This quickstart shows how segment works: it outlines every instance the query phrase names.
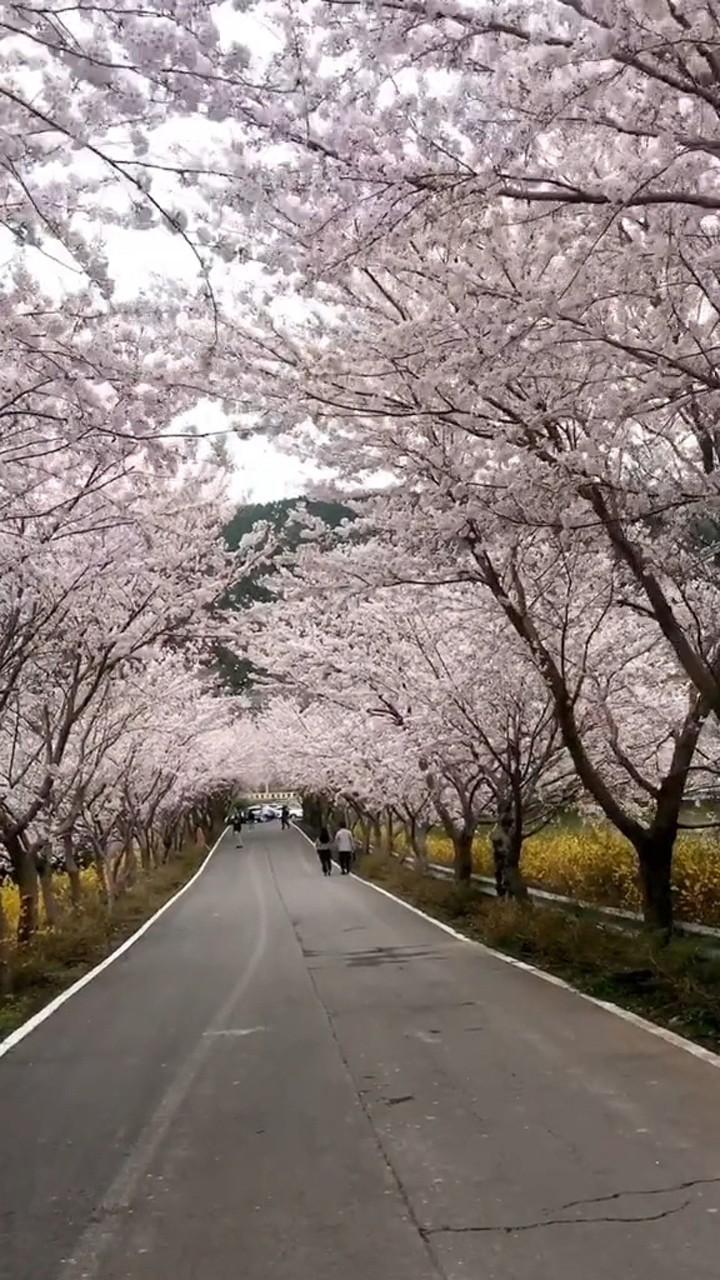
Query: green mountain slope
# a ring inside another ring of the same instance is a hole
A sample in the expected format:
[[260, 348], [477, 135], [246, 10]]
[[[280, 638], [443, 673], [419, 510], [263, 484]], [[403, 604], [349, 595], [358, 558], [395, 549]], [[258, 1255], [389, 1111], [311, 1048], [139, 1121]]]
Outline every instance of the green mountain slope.
[[[224, 537], [229, 549], [236, 550], [243, 538], [260, 524], [267, 524], [279, 542], [269, 562], [257, 573], [248, 575], [235, 584], [223, 603], [239, 610], [269, 599], [270, 595], [262, 582], [274, 572], [272, 561], [289, 551], [295, 551], [301, 542], [301, 528], [293, 518], [300, 505], [304, 505], [310, 514], [320, 520], [330, 529], [338, 528], [344, 520], [354, 518], [353, 513], [341, 503], [309, 500], [300, 497], [262, 504], [240, 506], [224, 530]], [[253, 684], [254, 666], [248, 660], [219, 645], [217, 652], [217, 664], [221, 679], [237, 692], [247, 692]]]

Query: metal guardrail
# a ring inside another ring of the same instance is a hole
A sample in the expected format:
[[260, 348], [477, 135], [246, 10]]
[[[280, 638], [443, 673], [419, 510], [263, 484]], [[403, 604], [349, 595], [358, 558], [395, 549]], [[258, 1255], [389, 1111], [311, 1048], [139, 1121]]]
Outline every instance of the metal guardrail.
[[[588, 912], [620, 925], [642, 926], [643, 920], [641, 914], [622, 909], [604, 906], [552, 892], [528, 886], [528, 895], [530, 899], [544, 905], [564, 907], [583, 912]], [[720, 941], [720, 929], [691, 922], [677, 921], [674, 927], [678, 932]], [[495, 883], [491, 878], [474, 873], [471, 878], [487, 896], [497, 897]], [[431, 874], [438, 878], [451, 879], [455, 876], [452, 868], [440, 863], [430, 862], [428, 868]]]

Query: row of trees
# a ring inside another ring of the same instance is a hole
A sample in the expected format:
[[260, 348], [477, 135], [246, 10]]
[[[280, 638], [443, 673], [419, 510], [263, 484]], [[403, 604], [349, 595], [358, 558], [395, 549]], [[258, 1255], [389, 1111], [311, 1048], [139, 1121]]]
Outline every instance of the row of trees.
[[[216, 686], [212, 662], [216, 645], [235, 633], [218, 602], [251, 558], [243, 549], [230, 553], [220, 537], [226, 504], [220, 477], [169, 446], [120, 448], [93, 433], [67, 441], [69, 419], [56, 398], [45, 395], [45, 415], [15, 413], [5, 440], [6, 464], [0, 475], [0, 858], [0, 878], [15, 885], [20, 898], [19, 942], [28, 941], [37, 926], [40, 897], [48, 924], [56, 923], [58, 910], [53, 881], [59, 872], [69, 877], [71, 902], [80, 905], [80, 867], [92, 865], [109, 910], [118, 892], [178, 848], [199, 825], [208, 833], [218, 816], [216, 808], [242, 773], [243, 708]], [[50, 448], [51, 416], [62, 423]]]
[[[136, 658], [147, 594], [165, 621], [148, 627], [147, 644], [187, 631], [185, 653], [198, 641], [189, 618], [206, 618], [214, 570], [187, 531], [180, 551], [170, 529], [198, 514], [181, 490], [187, 459], [157, 442], [172, 417], [212, 393], [254, 425], [292, 431], [300, 447], [353, 486], [378, 489], [358, 510], [356, 556], [303, 564], [303, 573], [335, 576], [322, 609], [384, 608], [373, 636], [402, 636], [405, 616], [436, 618], [433, 645], [463, 629], [493, 671], [480, 635], [498, 638], [500, 690], [525, 663], [580, 787], [636, 847], [650, 920], [668, 926], [669, 869], [683, 795], [709, 769], [720, 698], [718, 627], [717, 194], [720, 28], [714, 10], [698, 0], [644, 0], [638, 5], [562, 0], [519, 8], [514, 0], [378, 0], [246, 1], [240, 6], [114, 2], [99, 9], [19, 9], [2, 25], [3, 104], [12, 153], [0, 181], [1, 220], [16, 256], [4, 270], [0, 353], [7, 534], [2, 565], [16, 563], [18, 528], [29, 551], [7, 589], [8, 618], [18, 611], [32, 713], [14, 709], [16, 641], [5, 646], [9, 712], [47, 746], [31, 795], [9, 789], [5, 840], [17, 840], [45, 808], [76, 711], [94, 704], [97, 662], [71, 677], [70, 711], [44, 704], [54, 645], [35, 645], [35, 600], [59, 622], [61, 667], [79, 634], [100, 647], [104, 671]], [[185, 290], [139, 287], [133, 303], [118, 302], [105, 224], [168, 238], [196, 273]], [[62, 552], [78, 539], [97, 550], [79, 561], [92, 603], [66, 615], [52, 588], [72, 586], [75, 560]], [[38, 287], [38, 263], [51, 258], [75, 275], [61, 306]], [[192, 585], [172, 622], [169, 583], [189, 572]], [[104, 648], [107, 617], [121, 601], [129, 620]], [[419, 752], [422, 785], [438, 793], [438, 766]], [[409, 712], [400, 699], [385, 728], [404, 734]], [[73, 524], [72, 538], [51, 531], [57, 510]], [[13, 731], [8, 731], [9, 780], [17, 769]]]
[[649, 619], [623, 607], [612, 564], [591, 577], [586, 554], [566, 555], [537, 579], [534, 603], [543, 618], [537, 634], [552, 663], [552, 681], [485, 585], [468, 570], [464, 581], [432, 586], [387, 585], [389, 549], [384, 540], [359, 537], [369, 521], [360, 516], [334, 550], [308, 546], [281, 581], [274, 580], [275, 602], [256, 608], [255, 656], [275, 693], [257, 729], [256, 757], [282, 759], [288, 777], [301, 778], [309, 791], [353, 810], [367, 833], [383, 824], [401, 824], [420, 865], [426, 862], [429, 827], [440, 824], [453, 843], [457, 879], [471, 876], [473, 840], [480, 827], [491, 828], [499, 892], [524, 897], [521, 857], [524, 838], [571, 809], [606, 817], [635, 847], [647, 921], [666, 930], [672, 922], [671, 872], [673, 844], [693, 801], [713, 801], [720, 793], [717, 775], [720, 741], [716, 720], [705, 713], [701, 697], [678, 669]]
[[[312, 730], [332, 788], [364, 795], [372, 758], [399, 806], [426, 803], [457, 830], [458, 869], [464, 874], [461, 838], [492, 793], [500, 828], [518, 831], [494, 755], [507, 753], [531, 769], [530, 810], [545, 787], [550, 811], [566, 785], [577, 789], [630, 841], [637, 853], [648, 921], [665, 929], [671, 924], [671, 855], [686, 799], [713, 793], [720, 695], [717, 295], [720, 26], [715, 12], [693, 0], [652, 0], [633, 6], [565, 0], [520, 9], [508, 0], [469, 5], [443, 0], [342, 4], [319, 0], [299, 12], [270, 4], [279, 32], [272, 74], [296, 78], [279, 111], [292, 146], [284, 151], [285, 215], [264, 255], [276, 268], [274, 296], [225, 339], [245, 377], [246, 405], [293, 432], [299, 447], [373, 495], [358, 505], [353, 543], [325, 559], [308, 551], [299, 568], [306, 604], [290, 606], [297, 617], [281, 624], [292, 586], [266, 634], [307, 627], [307, 637], [288, 636], [283, 676], [297, 696], [331, 708], [337, 682], [341, 708]], [[460, 761], [466, 800], [449, 813], [447, 771]], [[494, 727], [511, 719], [521, 687], [524, 737]], [[447, 725], [459, 688], [464, 728]], [[265, 635], [268, 668], [278, 657]], [[300, 285], [302, 308], [287, 304]]]
[[[198, 401], [228, 388], [216, 358], [220, 325], [215, 266], [236, 254], [229, 211], [217, 197], [221, 175], [203, 161], [214, 130], [245, 106], [243, 47], [220, 37], [210, 4], [74, 5], [51, 2], [41, 7], [4, 5], [0, 21], [0, 108], [4, 153], [0, 184], [0, 812], [0, 884], [14, 885], [20, 899], [18, 941], [33, 937], [42, 900], [45, 920], [52, 926], [59, 912], [56, 878], [62, 872], [74, 907], [82, 895], [81, 867], [92, 866], [109, 910], [119, 890], [176, 850], [198, 826], [210, 831], [217, 804], [243, 771], [243, 724], [239, 706], [215, 687], [212, 660], [219, 644], [236, 643], [234, 624], [219, 606], [240, 574], [253, 569], [252, 552], [227, 550], [219, 534], [229, 511], [224, 491], [222, 446], [200, 449]], [[8, 986], [9, 937], [0, 897], [0, 990]], [[156, 253], [159, 277], [149, 281], [138, 266], [147, 237]]]

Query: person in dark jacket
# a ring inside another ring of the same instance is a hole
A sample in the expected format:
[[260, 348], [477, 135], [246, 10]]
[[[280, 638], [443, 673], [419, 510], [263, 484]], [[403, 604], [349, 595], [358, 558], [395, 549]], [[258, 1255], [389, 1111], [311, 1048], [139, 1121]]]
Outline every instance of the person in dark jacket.
[[287, 805], [283, 805], [281, 812], [281, 830], [287, 830], [290, 826], [290, 814]]
[[333, 844], [327, 828], [322, 828], [316, 841], [315, 846], [321, 863], [322, 871], [325, 876], [331, 875], [332, 871], [332, 854]]

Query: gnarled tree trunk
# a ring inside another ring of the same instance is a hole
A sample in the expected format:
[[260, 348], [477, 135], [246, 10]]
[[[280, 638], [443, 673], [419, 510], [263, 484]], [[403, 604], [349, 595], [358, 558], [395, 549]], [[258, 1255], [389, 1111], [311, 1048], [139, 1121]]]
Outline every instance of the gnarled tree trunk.
[[428, 874], [428, 854], [427, 847], [428, 831], [426, 826], [413, 817], [407, 819], [406, 828], [407, 842], [413, 854], [416, 866], [422, 875]]
[[453, 829], [452, 836], [454, 855], [454, 876], [457, 883], [470, 883], [473, 872], [473, 864], [472, 860], [474, 831], [464, 827], [459, 829]]
[[492, 834], [491, 841], [494, 864], [496, 891], [498, 898], [509, 897], [524, 901], [528, 900], [528, 892], [520, 868], [520, 861], [523, 841], [522, 824], [509, 805], [501, 809], [498, 822]]
[[38, 909], [38, 876], [35, 858], [22, 838], [17, 835], [7, 836], [6, 844], [11, 860], [15, 882], [18, 888], [20, 906], [17, 929], [17, 939], [19, 946], [31, 940], [37, 929]]

